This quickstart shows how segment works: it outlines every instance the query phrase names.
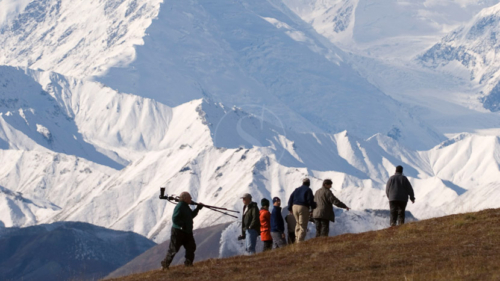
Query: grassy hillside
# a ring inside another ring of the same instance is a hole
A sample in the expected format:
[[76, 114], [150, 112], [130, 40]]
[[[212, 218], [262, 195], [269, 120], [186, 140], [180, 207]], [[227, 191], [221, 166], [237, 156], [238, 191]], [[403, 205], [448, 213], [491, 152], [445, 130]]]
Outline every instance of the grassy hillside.
[[259, 279], [270, 280], [423, 280], [500, 280], [500, 208], [473, 213], [449, 216], [412, 223], [399, 227], [359, 234], [350, 234], [327, 238], [312, 239], [304, 243], [273, 251], [252, 256], [243, 256], [225, 259], [213, 259], [198, 263], [192, 268], [176, 266], [165, 272], [158, 270], [146, 273], [128, 276], [118, 280], [251, 280]]

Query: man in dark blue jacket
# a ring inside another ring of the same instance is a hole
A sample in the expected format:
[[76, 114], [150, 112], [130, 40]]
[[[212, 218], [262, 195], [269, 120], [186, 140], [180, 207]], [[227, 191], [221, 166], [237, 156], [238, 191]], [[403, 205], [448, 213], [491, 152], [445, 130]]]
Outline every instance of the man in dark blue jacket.
[[285, 228], [284, 221], [282, 215], [281, 200], [277, 197], [273, 197], [273, 208], [271, 216], [271, 234], [273, 242], [275, 248], [280, 248], [286, 246], [285, 233]]
[[296, 228], [296, 242], [299, 243], [305, 240], [306, 233], [311, 211], [316, 208], [316, 204], [314, 201], [314, 196], [312, 191], [310, 187], [310, 180], [307, 178], [305, 178], [301, 187], [295, 189], [291, 195], [289, 199], [288, 205], [289, 211], [293, 213], [297, 223]]
[[396, 221], [400, 225], [404, 224], [405, 220], [405, 211], [409, 197], [413, 204], [415, 201], [414, 192], [412, 186], [407, 177], [403, 175], [403, 166], [397, 166], [395, 175], [391, 176], [387, 183], [386, 188], [386, 194], [389, 200], [390, 206], [390, 222], [391, 226], [396, 226]]

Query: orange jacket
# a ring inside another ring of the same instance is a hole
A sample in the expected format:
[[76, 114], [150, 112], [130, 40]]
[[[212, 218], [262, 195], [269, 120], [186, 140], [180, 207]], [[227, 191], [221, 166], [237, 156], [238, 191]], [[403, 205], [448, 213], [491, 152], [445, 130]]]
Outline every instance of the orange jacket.
[[261, 241], [272, 241], [271, 232], [271, 215], [269, 211], [261, 208], [260, 213], [260, 221], [261, 229], [260, 227], [261, 233]]

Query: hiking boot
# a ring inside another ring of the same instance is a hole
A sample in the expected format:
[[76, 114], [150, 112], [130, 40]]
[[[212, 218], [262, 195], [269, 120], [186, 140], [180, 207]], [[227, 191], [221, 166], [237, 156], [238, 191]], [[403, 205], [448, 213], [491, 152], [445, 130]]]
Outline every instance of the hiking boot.
[[165, 271], [163, 270], [167, 270], [169, 269], [169, 265], [165, 262], [167, 261], [162, 260], [164, 261], [161, 261], [162, 270]]
[[189, 260], [185, 260], [184, 265], [187, 267], [192, 267], [193, 266], [193, 262]]

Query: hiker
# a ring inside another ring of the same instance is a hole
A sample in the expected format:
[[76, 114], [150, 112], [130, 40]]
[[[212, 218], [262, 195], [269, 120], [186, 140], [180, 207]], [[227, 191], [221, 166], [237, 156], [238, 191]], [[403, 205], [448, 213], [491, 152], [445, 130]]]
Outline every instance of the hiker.
[[281, 248], [286, 245], [285, 234], [285, 229], [284, 222], [281, 211], [282, 211], [281, 205], [281, 201], [279, 197], [273, 197], [273, 208], [271, 216], [271, 234], [274, 246], [274, 248]]
[[268, 199], [263, 198], [261, 201], [260, 220], [260, 231], [261, 241], [263, 242], [264, 246], [263, 251], [267, 251], [272, 249], [273, 244], [273, 240], [271, 234], [271, 215], [269, 211], [268, 211], [270, 203]]
[[185, 249], [185, 266], [192, 266], [195, 256], [196, 245], [193, 234], [193, 220], [197, 215], [199, 211], [203, 208], [203, 204], [199, 203], [194, 211], [189, 206], [192, 201], [191, 195], [187, 192], [182, 192], [180, 195], [179, 201], [174, 210], [172, 217], [173, 225], [172, 224], [170, 243], [165, 259], [161, 262], [162, 270], [168, 269], [177, 252], [178, 252], [182, 245]]
[[295, 243], [296, 238], [295, 234], [296, 222], [294, 215], [290, 212], [285, 218], [285, 220], [287, 224], [288, 236], [288, 244], [292, 244]]
[[238, 236], [238, 240], [242, 240], [245, 239], [246, 245], [246, 250], [248, 254], [254, 254], [255, 252], [256, 242], [260, 232], [260, 216], [258, 207], [256, 202], [252, 202], [252, 196], [247, 193], [240, 198], [243, 200], [244, 208], [243, 206], [242, 227], [242, 235]]
[[324, 236], [328, 238], [329, 232], [329, 225], [330, 221], [335, 223], [335, 214], [332, 205], [348, 210], [351, 209], [334, 196], [331, 190], [332, 186], [332, 182], [329, 178], [323, 181], [323, 186], [315, 192], [314, 199], [317, 205], [313, 212], [313, 216], [316, 227], [316, 237]]
[[403, 166], [397, 166], [395, 175], [391, 176], [387, 183], [386, 188], [386, 194], [389, 200], [390, 206], [390, 223], [391, 227], [397, 225], [396, 222], [400, 225], [404, 224], [405, 220], [405, 211], [408, 201], [408, 196], [413, 204], [415, 201], [414, 192], [412, 186], [407, 177], [403, 175]]
[[307, 231], [307, 227], [310, 216], [310, 209], [315, 209], [316, 205], [312, 191], [310, 187], [310, 180], [307, 178], [305, 178], [301, 187], [295, 189], [291, 195], [289, 199], [288, 206], [290, 213], [292, 211], [297, 223], [295, 231], [296, 239], [297, 243], [303, 242], [305, 239]]

